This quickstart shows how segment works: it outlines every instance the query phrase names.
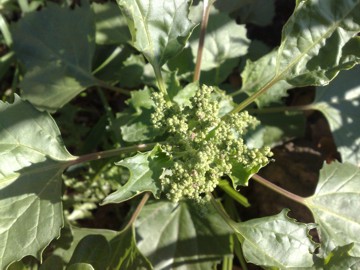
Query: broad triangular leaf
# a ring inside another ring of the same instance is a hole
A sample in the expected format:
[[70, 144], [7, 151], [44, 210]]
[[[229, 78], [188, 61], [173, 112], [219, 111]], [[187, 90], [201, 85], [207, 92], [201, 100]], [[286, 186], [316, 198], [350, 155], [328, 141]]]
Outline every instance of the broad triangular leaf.
[[28, 14], [12, 27], [13, 42], [13, 46], [17, 56], [25, 65], [28, 71], [25, 76], [21, 84], [23, 92], [23, 97], [27, 99], [35, 105], [42, 109], [52, 111], [56, 110], [64, 105], [87, 87], [95, 84], [95, 80], [91, 73], [91, 69], [92, 59], [95, 47], [95, 32], [94, 19], [89, 6], [85, 0], [81, 7], [77, 7], [73, 10], [49, 3], [47, 7], [38, 12], [33, 12]]
[[60, 133], [53, 119], [46, 113], [41, 113], [28, 103], [22, 101], [16, 96], [13, 104], [0, 103], [0, 148], [1, 152], [0, 159], [0, 229], [0, 268], [4, 269], [12, 262], [20, 259], [27, 255], [31, 255], [41, 260], [42, 251], [53, 239], [59, 236], [60, 229], [63, 224], [63, 215], [61, 202], [62, 186], [61, 173], [74, 158], [66, 150], [60, 138]]
[[295, 86], [314, 85], [325, 85], [336, 76], [339, 70], [348, 69], [360, 61], [360, 51], [353, 46], [353, 42], [359, 44], [357, 34], [360, 30], [360, 0], [343, 0], [340, 2], [337, 0], [320, 0], [318, 1], [309, 0], [305, 1], [298, 1], [294, 12], [284, 27], [282, 34], [282, 40], [278, 51], [276, 69], [276, 76], [278, 80], [283, 79]]
[[[355, 37], [360, 30], [360, 0], [344, 0], [340, 2], [337, 0], [322, 0], [316, 1], [309, 0], [305, 1], [298, 1], [294, 12], [284, 27], [282, 35], [282, 40], [276, 56], [267, 56], [270, 65], [265, 68], [273, 71], [274, 75], [271, 80], [266, 79], [261, 83], [257, 82], [258, 78], [263, 78], [259, 76], [247, 76], [247, 82], [246, 93], [251, 94], [263, 88], [268, 89], [266, 93], [269, 97], [263, 97], [264, 100], [258, 102], [262, 106], [270, 102], [278, 101], [274, 97], [280, 98], [282, 96], [286, 95], [286, 91], [290, 86], [325, 85], [329, 83], [337, 74], [339, 70], [348, 69], [360, 61], [359, 37]], [[255, 67], [252, 65], [263, 65], [264, 59], [261, 59], [248, 67], [250, 69], [262, 71], [261, 67]], [[278, 84], [283, 84], [282, 91]], [[247, 74], [251, 72], [247, 70]]]
[[216, 212], [212, 206], [206, 203], [196, 205], [189, 202], [183, 202], [176, 204], [169, 202], [160, 201], [146, 205], [143, 209], [136, 223], [136, 229], [138, 245], [139, 250], [150, 260], [155, 269], [210, 269], [214, 262], [221, 260], [223, 256], [231, 254], [230, 245], [230, 230], [228, 226]]
[[360, 217], [359, 213], [360, 205], [360, 169], [352, 164], [335, 162], [329, 165], [325, 165], [320, 172], [319, 182], [314, 195], [305, 199], [305, 202], [312, 212], [316, 223], [319, 224], [321, 243], [325, 251], [329, 252], [337, 246], [342, 246], [355, 242], [354, 247], [349, 253], [354, 256], [360, 257]]
[[357, 66], [350, 70], [341, 72], [337, 78], [328, 86], [316, 88], [316, 97], [312, 107], [321, 111], [327, 119], [335, 141], [342, 158], [342, 161], [352, 163], [360, 167], [360, 132], [359, 127], [360, 111], [359, 107], [360, 89], [360, 81], [359, 77], [360, 71], [360, 66]]
[[103, 204], [111, 203], [119, 203], [125, 201], [134, 197], [144, 192], [149, 191], [158, 199], [161, 191], [159, 178], [163, 171], [163, 168], [167, 168], [168, 158], [162, 153], [158, 145], [153, 150], [143, 153], [139, 153], [132, 157], [124, 159], [116, 164], [128, 168], [130, 172], [130, 177], [127, 183], [116, 191], [105, 198]]
[[285, 210], [277, 215], [269, 217], [254, 219], [244, 222], [235, 225], [238, 238], [241, 242], [245, 259], [249, 262], [269, 268], [282, 269], [294, 268], [298, 267], [304, 269], [313, 265], [313, 261], [312, 257], [316, 246], [309, 237], [308, 233], [311, 226], [297, 222], [287, 216], [287, 211]]
[[133, 225], [132, 226], [118, 233], [119, 234], [110, 241], [111, 251], [111, 257], [109, 267], [109, 269], [124, 270], [132, 269], [137, 270], [148, 270], [153, 269], [151, 264], [146, 257], [141, 254], [136, 245], [135, 234]]
[[122, 11], [127, 18], [129, 27], [132, 37], [133, 46], [138, 50], [143, 53], [146, 58], [154, 68], [156, 72], [160, 71], [160, 67], [182, 50], [195, 25], [188, 19], [189, 0], [159, 0], [155, 1], [147, 0], [117, 0]]

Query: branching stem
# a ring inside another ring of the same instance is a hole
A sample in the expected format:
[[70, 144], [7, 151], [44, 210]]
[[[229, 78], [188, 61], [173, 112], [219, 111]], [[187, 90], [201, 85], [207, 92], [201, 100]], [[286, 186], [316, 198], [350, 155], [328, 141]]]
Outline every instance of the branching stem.
[[276, 113], [288, 111], [299, 111], [314, 110], [315, 108], [310, 104], [308, 105], [290, 106], [272, 107], [268, 108], [254, 109], [248, 109], [247, 111], [250, 113], [264, 114], [265, 113]]
[[275, 84], [277, 83], [279, 79], [275, 79], [275, 78], [271, 80], [258, 91], [256, 92], [246, 99], [232, 110], [230, 113], [235, 113], [239, 112], [244, 109], [250, 104], [263, 94]]
[[210, 12], [211, 5], [213, 4], [214, 0], [204, 0], [203, 3], [203, 11], [201, 25], [198, 48], [197, 55], [196, 64], [195, 68], [193, 81], [198, 81], [200, 78], [202, 59], [203, 50], [205, 39], [206, 29], [208, 24], [208, 20]]
[[252, 177], [255, 181], [278, 193], [279, 194], [284, 196], [294, 201], [306, 206], [305, 202], [303, 197], [299, 196], [288, 191], [274, 184], [262, 177], [256, 174], [255, 173]]
[[125, 147], [103, 151], [98, 152], [84, 155], [77, 158], [69, 162], [68, 166], [69, 166], [90, 161], [97, 160], [105, 158], [113, 157], [124, 153], [129, 153], [139, 151], [144, 151], [152, 149], [157, 143], [150, 143], [148, 144], [142, 144], [133, 146]]

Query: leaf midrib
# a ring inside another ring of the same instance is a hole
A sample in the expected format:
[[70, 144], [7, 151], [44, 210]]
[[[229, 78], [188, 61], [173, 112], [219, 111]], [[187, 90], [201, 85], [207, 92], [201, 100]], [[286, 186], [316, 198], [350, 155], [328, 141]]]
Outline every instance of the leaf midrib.
[[[274, 81], [278, 81], [283, 80], [286, 75], [291, 68], [297, 64], [300, 60], [302, 58], [316, 45], [320, 43], [324, 38], [325, 37], [332, 33], [348, 15], [348, 14], [352, 12], [354, 8], [354, 5], [343, 17], [334, 23], [332, 27], [331, 27], [322, 35], [314, 42], [304, 51], [284, 68], [284, 70], [279, 73], [278, 69], [280, 68], [279, 65], [280, 59], [281, 61], [280, 54], [280, 50], [285, 46], [280, 46], [276, 63], [276, 72], [275, 77], [271, 80]], [[360, 3], [356, 3], [355, 6], [356, 6]], [[282, 49], [281, 52], [283, 51]]]

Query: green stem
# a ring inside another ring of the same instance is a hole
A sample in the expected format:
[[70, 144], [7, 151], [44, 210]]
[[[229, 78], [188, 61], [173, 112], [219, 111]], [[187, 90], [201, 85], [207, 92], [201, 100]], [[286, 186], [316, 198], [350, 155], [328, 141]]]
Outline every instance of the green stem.
[[94, 75], [104, 68], [105, 67], [112, 61], [121, 53], [122, 49], [121, 47], [116, 47], [115, 49], [102, 64], [95, 69], [92, 73]]
[[228, 255], [226, 257], [225, 255], [223, 261], [222, 266], [222, 270], [232, 270], [233, 268], [233, 257]]
[[166, 99], [169, 99], [168, 94], [167, 92], [165, 83], [163, 78], [162, 75], [160, 67], [156, 66], [156, 68], [154, 65], [154, 70], [155, 74], [159, 89], [164, 95]]
[[117, 87], [111, 85], [105, 82], [98, 79], [96, 79], [97, 85], [103, 88], [111, 90], [125, 95], [130, 96], [130, 91]]
[[11, 47], [13, 43], [12, 37], [10, 32], [9, 27], [3, 15], [1, 13], [0, 15], [0, 30], [4, 38], [5, 42], [8, 47]]
[[[228, 215], [225, 211], [221, 204], [217, 202], [211, 193], [210, 192], [211, 199], [210, 201], [213, 206], [217, 212], [221, 215], [224, 220], [232, 230], [236, 233], [239, 233], [235, 226], [236, 224]], [[247, 268], [245, 260], [241, 251], [239, 255], [237, 254], [238, 257], [240, 261], [240, 263], [243, 268], [243, 270], [247, 270]], [[237, 239], [238, 237], [238, 235], [236, 234]], [[239, 241], [240, 243], [240, 238]]]
[[211, 5], [212, 5], [214, 1], [210, 0], [210, 4], [208, 0], [204, 0], [203, 3], [203, 11], [201, 24], [201, 28], [200, 32], [198, 49], [197, 54], [196, 65], [195, 67], [193, 81], [198, 81], [200, 78], [202, 59], [203, 50], [205, 39], [206, 29], [208, 24], [208, 20], [210, 12]]
[[289, 106], [275, 107], [256, 109], [248, 109], [247, 111], [250, 113], [264, 114], [265, 113], [275, 113], [289, 111], [300, 111], [313, 110], [316, 108], [313, 108], [312, 104], [308, 104], [310, 105]]
[[129, 221], [123, 230], [125, 231], [127, 229], [133, 225], [133, 224], [136, 220], [142, 209], [146, 203], [150, 196], [150, 192], [146, 192], [138, 205], [131, 217]]
[[230, 113], [236, 113], [244, 109], [245, 108], [263, 94], [275, 84], [279, 81], [279, 78], [275, 79], [273, 79], [268, 82], [265, 86], [258, 91], [256, 92], [246, 99], [232, 110]]
[[223, 208], [221, 204], [222, 203], [217, 202], [213, 195], [210, 193], [211, 200], [210, 201], [213, 206], [217, 212], [221, 215], [224, 220], [229, 226], [231, 228], [235, 231], [237, 231], [235, 227], [234, 228], [234, 223], [235, 223], [228, 215]]
[[[248, 270], [247, 264], [244, 257], [242, 250], [241, 244], [240, 241], [234, 241], [234, 247], [235, 253], [240, 263], [242, 270]], [[234, 238], [236, 237], [237, 239], [237, 236], [234, 236]]]
[[245, 207], [249, 207], [250, 205], [246, 197], [245, 197], [232, 188], [228, 182], [229, 181], [224, 180], [220, 180], [218, 186], [231, 197]]
[[302, 197], [292, 193], [274, 184], [262, 177], [256, 174], [255, 173], [252, 177], [255, 181], [278, 193], [294, 201], [306, 206], [305, 202], [305, 198]]
[[148, 144], [143, 144], [132, 146], [119, 148], [110, 150], [102, 151], [94, 153], [83, 155], [75, 159], [70, 161], [67, 165], [67, 166], [71, 166], [77, 164], [101, 159], [106, 158], [112, 157], [125, 153], [129, 153], [139, 151], [144, 151], [152, 149], [157, 143], [150, 143]]

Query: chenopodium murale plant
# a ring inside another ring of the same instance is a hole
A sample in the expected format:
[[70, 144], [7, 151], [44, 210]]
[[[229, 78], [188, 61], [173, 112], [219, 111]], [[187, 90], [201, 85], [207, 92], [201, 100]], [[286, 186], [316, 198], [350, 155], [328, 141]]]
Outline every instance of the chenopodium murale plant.
[[232, 174], [234, 166], [242, 166], [246, 168], [262, 167], [266, 165], [272, 155], [270, 147], [256, 148], [249, 149], [244, 140], [245, 134], [259, 124], [258, 120], [246, 111], [239, 113], [221, 116], [220, 99], [226, 98], [225, 94], [211, 87], [203, 85], [187, 103], [182, 105], [166, 100], [163, 93], [155, 92], [151, 96], [155, 104], [155, 111], [151, 116], [151, 121], [155, 128], [162, 129], [168, 136], [166, 142], [161, 145], [162, 152], [166, 154], [172, 162], [172, 166], [165, 169], [160, 177], [160, 181], [162, 190], [170, 200], [175, 202], [185, 199], [191, 199], [200, 202], [208, 199], [207, 195], [214, 190], [223, 176]]

